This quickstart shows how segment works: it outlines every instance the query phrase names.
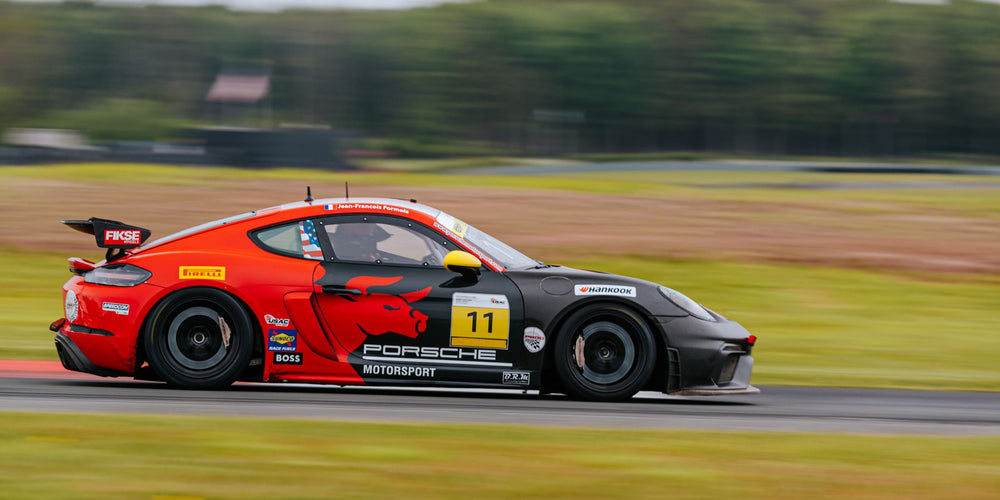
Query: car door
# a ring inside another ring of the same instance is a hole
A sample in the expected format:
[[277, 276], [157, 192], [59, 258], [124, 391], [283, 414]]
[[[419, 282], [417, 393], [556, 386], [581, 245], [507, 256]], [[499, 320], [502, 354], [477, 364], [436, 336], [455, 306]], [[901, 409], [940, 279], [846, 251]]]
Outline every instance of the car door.
[[316, 229], [328, 258], [321, 264], [315, 281], [316, 305], [331, 340], [348, 353], [348, 361], [367, 384], [395, 384], [404, 383], [459, 385], [527, 385], [530, 375], [513, 373], [524, 346], [512, 341], [512, 333], [523, 330], [523, 302], [519, 290], [507, 276], [484, 267], [477, 279], [467, 278], [443, 268], [443, 257], [458, 246], [445, 236], [421, 224], [404, 218], [382, 215], [342, 215], [319, 219]]

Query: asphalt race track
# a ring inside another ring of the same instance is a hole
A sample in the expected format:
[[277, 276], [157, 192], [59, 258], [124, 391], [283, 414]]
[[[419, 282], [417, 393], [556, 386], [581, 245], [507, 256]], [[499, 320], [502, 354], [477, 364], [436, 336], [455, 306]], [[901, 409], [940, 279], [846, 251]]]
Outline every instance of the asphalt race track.
[[626, 403], [591, 403], [570, 400], [560, 395], [541, 395], [507, 391], [377, 388], [356, 388], [279, 384], [239, 384], [225, 391], [192, 391], [171, 389], [161, 383], [99, 378], [70, 372], [13, 374], [5, 371], [0, 378], [0, 409], [10, 411], [195, 415], [222, 415], [377, 421], [488, 423], [615, 428], [681, 428], [686, 429], [978, 435], [1000, 435], [1000, 394], [992, 393], [819, 388], [813, 387], [763, 386], [759, 395], [722, 397], [670, 397], [656, 393], [641, 393]]

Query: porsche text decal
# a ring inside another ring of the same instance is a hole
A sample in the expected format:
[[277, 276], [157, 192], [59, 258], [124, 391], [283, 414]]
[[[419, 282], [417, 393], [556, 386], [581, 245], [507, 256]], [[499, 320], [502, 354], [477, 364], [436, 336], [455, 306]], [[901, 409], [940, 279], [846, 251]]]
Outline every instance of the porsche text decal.
[[410, 346], [370, 344], [363, 344], [363, 359], [370, 361], [443, 364], [469, 365], [511, 367], [513, 363], [505, 362], [496, 362], [496, 350], [456, 348], [452, 347]]

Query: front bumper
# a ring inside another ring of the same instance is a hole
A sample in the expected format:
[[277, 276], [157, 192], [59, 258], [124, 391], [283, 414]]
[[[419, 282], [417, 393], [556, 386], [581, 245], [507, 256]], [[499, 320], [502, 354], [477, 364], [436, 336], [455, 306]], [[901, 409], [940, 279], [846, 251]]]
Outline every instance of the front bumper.
[[737, 323], [729, 320], [705, 321], [690, 316], [686, 317], [657, 317], [667, 345], [668, 362], [665, 377], [660, 388], [662, 392], [673, 395], [705, 396], [714, 395], [737, 395], [756, 394], [761, 391], [749, 383], [755, 358], [751, 356], [754, 340], [749, 332]]

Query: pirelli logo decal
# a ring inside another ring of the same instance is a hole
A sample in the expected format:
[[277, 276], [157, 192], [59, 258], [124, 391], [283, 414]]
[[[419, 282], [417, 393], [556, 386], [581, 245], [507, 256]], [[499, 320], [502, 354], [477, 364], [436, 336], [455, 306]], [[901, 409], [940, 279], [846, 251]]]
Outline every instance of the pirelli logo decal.
[[179, 266], [179, 279], [198, 279], [221, 280], [225, 280], [226, 272], [226, 268], [218, 266]]

